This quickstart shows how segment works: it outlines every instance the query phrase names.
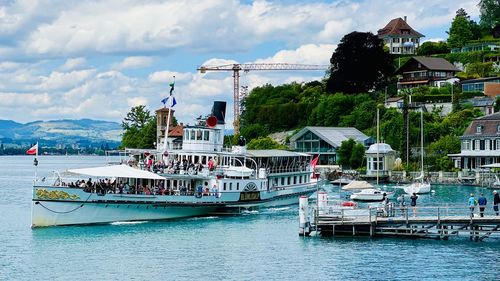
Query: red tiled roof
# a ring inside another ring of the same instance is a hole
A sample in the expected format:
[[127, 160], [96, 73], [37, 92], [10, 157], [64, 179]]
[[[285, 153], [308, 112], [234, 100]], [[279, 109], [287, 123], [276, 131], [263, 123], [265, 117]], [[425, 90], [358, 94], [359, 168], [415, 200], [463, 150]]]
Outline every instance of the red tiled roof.
[[[391, 36], [408, 36], [425, 37], [424, 35], [418, 32], [412, 28], [401, 18], [395, 18], [397, 19], [393, 19], [383, 28], [378, 30], [378, 36], [380, 37]], [[410, 34], [403, 34], [402, 30], [408, 30]]]
[[183, 126], [179, 125], [174, 127], [170, 129], [169, 130], [169, 134], [168, 132], [169, 137], [182, 137], [183, 135]]

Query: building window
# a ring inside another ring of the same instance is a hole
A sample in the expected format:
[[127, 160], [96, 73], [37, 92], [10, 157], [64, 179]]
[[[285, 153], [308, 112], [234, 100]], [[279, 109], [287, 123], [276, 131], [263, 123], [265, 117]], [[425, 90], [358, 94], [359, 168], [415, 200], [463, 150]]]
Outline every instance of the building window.
[[475, 140], [474, 143], [475, 141], [474, 150], [480, 150], [480, 140]]
[[481, 132], [482, 134], [482, 125], [477, 125], [476, 128], [476, 133], [480, 134]]

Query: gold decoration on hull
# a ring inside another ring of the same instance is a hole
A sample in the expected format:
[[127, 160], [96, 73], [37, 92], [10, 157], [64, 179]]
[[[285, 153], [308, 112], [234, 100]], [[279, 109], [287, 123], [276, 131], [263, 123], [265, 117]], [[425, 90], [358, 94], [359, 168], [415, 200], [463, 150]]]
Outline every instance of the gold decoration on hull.
[[71, 194], [71, 195], [64, 191], [60, 191], [56, 190], [49, 191], [45, 189], [36, 189], [36, 195], [37, 199], [62, 200], [76, 200], [81, 198], [76, 194]]

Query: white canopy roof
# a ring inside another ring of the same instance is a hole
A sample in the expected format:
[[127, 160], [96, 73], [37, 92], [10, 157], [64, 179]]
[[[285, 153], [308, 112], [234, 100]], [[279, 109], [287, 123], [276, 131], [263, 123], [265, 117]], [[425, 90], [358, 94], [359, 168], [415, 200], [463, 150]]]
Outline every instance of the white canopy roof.
[[366, 189], [373, 188], [373, 185], [372, 185], [366, 181], [357, 181], [355, 180], [350, 183], [342, 187], [342, 190], [353, 190]]
[[162, 180], [164, 178], [154, 173], [148, 171], [142, 170], [125, 165], [115, 165], [89, 168], [73, 169], [69, 169], [68, 172], [76, 174], [98, 177], [132, 178], [151, 179]]

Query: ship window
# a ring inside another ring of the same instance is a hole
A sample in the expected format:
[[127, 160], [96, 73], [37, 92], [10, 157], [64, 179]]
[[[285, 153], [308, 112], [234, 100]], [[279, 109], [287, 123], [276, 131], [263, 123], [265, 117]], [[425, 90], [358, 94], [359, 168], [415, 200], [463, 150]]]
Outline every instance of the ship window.
[[195, 140], [195, 131], [193, 130], [191, 130], [190, 135], [190, 140]]
[[223, 185], [223, 190], [226, 191], [226, 182], [224, 182]]
[[202, 140], [202, 131], [201, 130], [197, 130], [196, 133], [196, 140]]
[[209, 132], [208, 130], [204, 130], [203, 133], [203, 140], [205, 141], [209, 141]]
[[285, 185], [285, 179], [283, 176], [281, 179], [281, 184], [282, 186]]
[[293, 178], [293, 184], [296, 184], [297, 182], [297, 178], [295, 175]]
[[236, 190], [239, 190], [239, 183], [240, 182], [236, 183]]
[[302, 183], [302, 176], [299, 176], [299, 183]]
[[229, 190], [232, 190], [232, 183], [233, 182], [229, 183]]

